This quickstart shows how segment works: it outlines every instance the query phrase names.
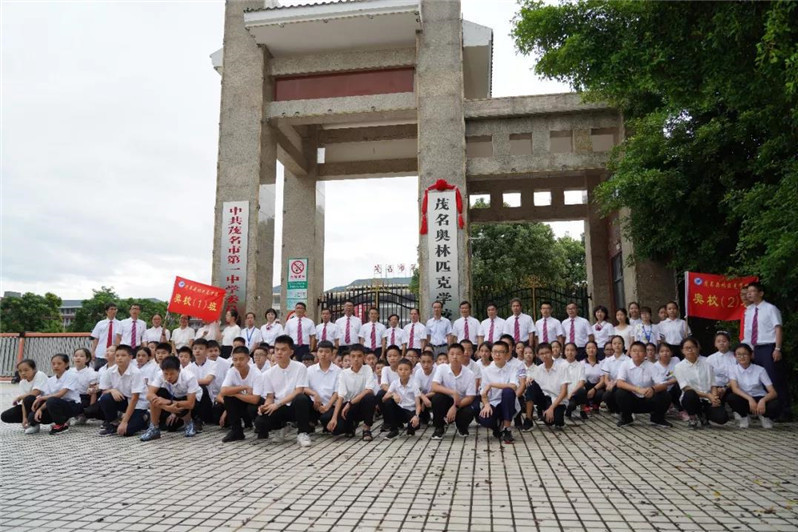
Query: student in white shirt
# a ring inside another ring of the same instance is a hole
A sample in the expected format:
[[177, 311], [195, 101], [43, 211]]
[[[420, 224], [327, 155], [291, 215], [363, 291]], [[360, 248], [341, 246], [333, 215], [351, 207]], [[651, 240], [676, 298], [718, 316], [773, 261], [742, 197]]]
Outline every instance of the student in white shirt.
[[638, 302], [634, 301], [628, 303], [627, 307], [629, 315], [629, 325], [635, 328], [642, 320], [642, 310]]
[[517, 402], [516, 393], [519, 383], [518, 372], [511, 366], [507, 364], [510, 352], [509, 345], [501, 340], [492, 345], [493, 363], [482, 371], [481, 393], [482, 408], [477, 419], [479, 424], [493, 430], [494, 437], [501, 438], [506, 444], [515, 443], [510, 426], [515, 415]]
[[179, 327], [173, 330], [171, 336], [171, 343], [174, 353], [181, 347], [186, 346], [191, 347], [192, 344], [195, 337], [195, 332], [189, 325], [189, 315], [181, 314], [179, 320]]
[[431, 398], [433, 417], [433, 424], [435, 428], [432, 439], [438, 440], [443, 438], [446, 424], [456, 424], [458, 436], [465, 437], [469, 435], [469, 425], [474, 418], [475, 412], [472, 406], [476, 398], [476, 384], [473, 372], [462, 364], [466, 357], [461, 345], [455, 344], [449, 346], [448, 355], [449, 363], [436, 367], [432, 382], [432, 390], [434, 394]]
[[650, 307], [645, 306], [640, 309], [641, 320], [632, 327], [634, 331], [633, 336], [634, 341], [638, 341], [647, 344], [651, 343], [657, 345], [661, 341], [659, 329], [657, 325], [652, 323], [652, 313]]
[[406, 423], [408, 436], [413, 436], [420, 423], [420, 415], [422, 408], [422, 394], [417, 383], [412, 377], [412, 365], [409, 360], [403, 359], [398, 363], [397, 370], [399, 378], [392, 383], [382, 400], [383, 411], [385, 422], [389, 429], [388, 433], [383, 438], [392, 439], [398, 436], [399, 430]]
[[[383, 399], [387, 392], [391, 384], [399, 378], [397, 370], [399, 361], [401, 360], [401, 353], [395, 345], [387, 349], [386, 353], [387, 365], [382, 368], [379, 383], [380, 388], [376, 393], [377, 407], [382, 408]], [[385, 423], [379, 432], [384, 432], [388, 430], [389, 426]]]
[[245, 316], [245, 327], [240, 329], [240, 337], [244, 339], [245, 345], [251, 352], [263, 342], [260, 329], [255, 324], [256, 316], [254, 312], [247, 312]]
[[161, 325], [163, 320], [160, 314], [154, 314], [151, 319], [152, 327], [146, 330], [143, 337], [143, 342], [147, 344], [151, 342], [159, 343], [164, 342], [168, 342], [170, 339], [170, 331]]
[[388, 346], [395, 345], [402, 349], [402, 347], [405, 343], [403, 329], [399, 327], [399, 318], [398, 314], [391, 314], [388, 319], [389, 321], [389, 325], [383, 332], [381, 342], [382, 352], [386, 351]]
[[160, 369], [153, 359], [152, 352], [148, 347], [141, 346], [135, 350], [136, 362], [136, 366], [139, 370], [144, 381], [145, 386], [148, 386], [150, 381], [153, 380], [160, 370]]
[[782, 353], [783, 337], [783, 325], [781, 313], [777, 307], [764, 300], [764, 288], [760, 282], [748, 283], [747, 290], [748, 300], [750, 304], [746, 309], [744, 315], [744, 338], [743, 342], [752, 347], [754, 354], [754, 362], [764, 368], [769, 376], [778, 395], [780, 411], [780, 419], [787, 421], [792, 420], [790, 388], [786, 377], [792, 373], [786, 364]]
[[663, 343], [659, 346], [657, 361], [652, 363], [652, 370], [655, 380], [655, 385], [663, 384], [667, 385], [666, 390], [670, 396], [671, 404], [678, 412], [680, 417], [683, 421], [689, 421], [689, 416], [685, 410], [681, 407], [681, 391], [674, 373], [676, 366], [680, 361], [674, 357], [669, 345]]
[[365, 346], [379, 358], [382, 357], [383, 334], [386, 328], [383, 324], [379, 322], [379, 310], [373, 307], [368, 310], [368, 321], [361, 326], [359, 333], [360, 342]]
[[450, 320], [442, 315], [443, 304], [439, 301], [435, 301], [432, 305], [433, 316], [426, 322], [427, 342], [433, 349], [436, 356], [441, 353], [446, 353], [448, 348], [448, 337], [451, 333], [452, 329]]
[[204, 322], [202, 326], [196, 330], [195, 340], [202, 338], [209, 342], [212, 341], [218, 342], [221, 338], [220, 324], [218, 320], [213, 320], [215, 321]]
[[258, 346], [252, 352], [252, 357], [255, 364], [255, 368], [262, 374], [269, 370], [271, 366], [269, 359], [269, 353], [267, 348]]
[[650, 423], [662, 427], [672, 427], [672, 424], [665, 420], [665, 415], [670, 405], [670, 397], [667, 391], [668, 383], [657, 383], [652, 370], [653, 365], [645, 360], [645, 345], [641, 342], [633, 342], [629, 350], [631, 358], [620, 366], [618, 373], [616, 399], [621, 415], [620, 419], [617, 423], [618, 428], [634, 423], [633, 413], [650, 413]]
[[704, 358], [699, 356], [700, 346], [697, 340], [693, 338], [687, 338], [682, 341], [681, 348], [684, 358], [674, 369], [674, 374], [682, 391], [681, 404], [689, 416], [689, 427], [699, 429], [699, 421], [702, 426], [709, 426], [710, 421], [719, 424], [725, 424], [728, 420], [728, 416], [719, 396], [713, 387], [714, 381], [714, 372], [712, 367]]
[[604, 305], [599, 305], [594, 308], [593, 314], [596, 322], [591, 327], [592, 333], [597, 346], [604, 346], [614, 334], [614, 327], [607, 319], [609, 315], [608, 309]]
[[[109, 368], [100, 378], [100, 386], [102, 394], [98, 401], [99, 407], [102, 412], [104, 423], [99, 435], [113, 435], [132, 436], [137, 432], [146, 428], [148, 424], [148, 404], [146, 400], [147, 389], [142, 376], [133, 360], [133, 353], [130, 347], [125, 345], [118, 345], [115, 352], [115, 365]], [[120, 422], [116, 423], [120, 411], [122, 415]]]
[[671, 301], [666, 304], [666, 310], [667, 318], [657, 324], [662, 341], [670, 345], [675, 357], [682, 359], [681, 346], [682, 341], [691, 335], [691, 331], [687, 322], [679, 317], [679, 306], [675, 301]]
[[276, 338], [284, 333], [283, 327], [277, 320], [277, 310], [270, 308], [265, 313], [266, 323], [260, 327], [261, 333], [262, 341], [272, 347]]
[[326, 308], [321, 310], [321, 322], [316, 325], [315, 335], [317, 343], [324, 341], [327, 341], [332, 343], [334, 347], [338, 345], [338, 332], [336, 324], [331, 321], [331, 310]]
[[[478, 346], [477, 352], [478, 358], [474, 366], [479, 368], [480, 377], [475, 376], [477, 388], [478, 391], [479, 389], [481, 374], [492, 362], [492, 343], [484, 342]], [[479, 404], [479, 396], [473, 403]]]
[[106, 319], [99, 321], [94, 327], [91, 334], [92, 342], [91, 347], [92, 357], [94, 361], [94, 369], [98, 370], [107, 364], [106, 353], [108, 348], [116, 345], [116, 335], [121, 329], [121, 322], [115, 318], [118, 310], [116, 303], [108, 303], [105, 305]]
[[487, 306], [487, 312], [488, 316], [480, 325], [480, 330], [477, 345], [480, 345], [485, 342], [493, 343], [493, 342], [498, 340], [504, 331], [505, 324], [505, 320], [499, 317], [498, 317], [496, 304], [491, 302]]
[[646, 343], [646, 360], [652, 364], [657, 362], [659, 358], [658, 353], [657, 345], [653, 343]]
[[480, 333], [480, 322], [471, 315], [471, 304], [467, 301], [461, 301], [459, 308], [461, 317], [454, 321], [449, 339], [449, 343], [461, 342], [463, 339], [467, 339], [473, 343], [476, 342]]
[[222, 330], [221, 347], [221, 357], [226, 359], [230, 358], [234, 345], [234, 340], [241, 336], [240, 317], [238, 311], [235, 309], [229, 309], [225, 315], [225, 325]]
[[523, 361], [523, 354], [525, 347], [525, 342], [514, 343], [513, 337], [507, 333], [501, 336], [501, 341], [505, 342], [510, 348], [510, 353], [505, 364], [517, 372], [518, 378], [518, 386], [515, 392], [519, 408], [514, 419], [515, 426], [519, 429], [524, 427], [522, 413], [524, 410], [524, 394], [527, 384], [526, 366]]
[[307, 375], [308, 385], [303, 392], [312, 399], [312, 409], [310, 413], [311, 421], [315, 424], [320, 424], [323, 428], [323, 432], [328, 432], [326, 428], [334, 412], [334, 407], [338, 397], [337, 392], [339, 376], [342, 370], [332, 362], [334, 344], [329, 340], [320, 340], [317, 347], [318, 362], [307, 369]]
[[554, 362], [555, 366], [560, 367], [567, 363], [563, 355], [563, 346], [558, 339], [551, 343], [552, 358]]
[[[430, 421], [432, 404], [431, 399], [435, 395], [432, 389], [432, 384], [435, 373], [435, 366], [432, 353], [426, 352], [420, 356], [419, 367], [414, 369], [412, 377], [415, 381], [421, 393], [422, 409], [420, 415], [420, 420], [424, 425], [428, 425]], [[411, 367], [414, 365], [411, 360]]]
[[616, 311], [616, 323], [613, 329], [614, 335], [622, 338], [624, 342], [625, 350], [626, 352], [634, 340], [634, 327], [628, 324], [628, 315], [626, 309], [621, 308]]
[[427, 332], [426, 328], [419, 320], [420, 318], [418, 309], [414, 308], [410, 310], [410, 322], [403, 328], [405, 343], [405, 352], [410, 349], [423, 350], [427, 342]]
[[[545, 424], [549, 426], [553, 425], [560, 430], [564, 427], [564, 416], [567, 405], [568, 383], [564, 368], [556, 366], [552, 357], [551, 346], [542, 341], [538, 346], [537, 355], [543, 363], [536, 368], [534, 375], [530, 376], [526, 392], [527, 403], [537, 407], [538, 418], [543, 420]], [[528, 416], [528, 421], [531, 421], [531, 416]], [[525, 425], [525, 430], [531, 430]]]
[[587, 342], [594, 340], [593, 331], [590, 322], [586, 319], [578, 315], [579, 309], [575, 302], [570, 302], [566, 307], [568, 318], [561, 323], [562, 328], [565, 335], [565, 342], [574, 343], [577, 347], [577, 360], [582, 361], [585, 357], [584, 348]]
[[715, 346], [717, 350], [715, 353], [707, 357], [707, 361], [712, 365], [714, 374], [714, 381], [713, 385], [722, 402], [726, 403], [726, 395], [729, 390], [729, 383], [731, 376], [737, 365], [735, 354], [730, 348], [731, 341], [729, 333], [725, 331], [717, 331], [715, 337]]
[[17, 423], [22, 424], [22, 428], [27, 430], [29, 427], [27, 419], [27, 415], [31, 410], [32, 405], [36, 398], [46, 391], [48, 377], [43, 371], [37, 371], [35, 362], [31, 359], [23, 359], [17, 365], [17, 371], [20, 378], [19, 388], [20, 394], [12, 402], [12, 407], [4, 411], [0, 415], [0, 420], [4, 423], [10, 424]]
[[332, 418], [326, 428], [334, 434], [345, 434], [348, 438], [354, 436], [358, 424], [362, 421], [364, 425], [362, 436], [362, 441], [372, 441], [373, 437], [371, 432], [376, 401], [375, 391], [377, 386], [377, 381], [372, 369], [364, 364], [365, 347], [359, 344], [351, 345], [349, 352], [351, 367], [343, 370], [339, 378], [338, 397]]
[[[91, 352], [86, 348], [78, 348], [73, 352], [72, 361], [73, 366], [71, 370], [75, 373], [78, 383], [78, 392], [80, 395], [82, 406], [84, 410], [97, 401], [96, 390], [94, 390], [92, 385], [98, 382], [98, 375], [91, 365]], [[87, 420], [83, 412], [77, 418], [75, 424], [84, 424]]]
[[[351, 300], [344, 301], [344, 315], [336, 320], [335, 324], [339, 332], [339, 347], [346, 347], [358, 343], [360, 328], [362, 325], [361, 319], [354, 315], [354, 304]], [[412, 309], [411, 314], [412, 317]]]
[[35, 397], [28, 413], [28, 423], [31, 430], [26, 430], [26, 435], [38, 432], [40, 423], [51, 424], [50, 434], [55, 434], [69, 430], [68, 420], [72, 417], [78, 416], [83, 410], [77, 389], [78, 385], [76, 373], [69, 371], [69, 356], [64, 354], [56, 354], [51, 359], [51, 367], [53, 374], [48, 380], [42, 394]]
[[233, 366], [226, 372], [219, 394], [225, 409], [225, 418], [231, 430], [223, 437], [222, 442], [226, 443], [245, 439], [244, 429], [247, 425], [251, 426], [256, 417], [259, 406], [264, 403], [262, 396], [263, 376], [249, 364], [250, 360], [249, 354], [245, 347], [234, 349], [231, 357]]
[[578, 351], [576, 345], [568, 342], [565, 346], [565, 356], [566, 364], [562, 367], [567, 385], [567, 394], [565, 398], [567, 405], [565, 412], [566, 417], [570, 418], [577, 407], [582, 406], [580, 413], [581, 420], [587, 419], [588, 415], [584, 408], [587, 401], [587, 392], [585, 386], [586, 379], [585, 374], [585, 367], [577, 358]]
[[753, 351], [747, 344], [739, 344], [735, 350], [735, 355], [739, 363], [731, 375], [730, 384], [731, 392], [728, 397], [727, 401], [732, 410], [740, 416], [739, 428], [749, 428], [749, 414], [757, 415], [763, 428], [768, 429], [773, 428], [773, 419], [779, 415], [779, 409], [777, 393], [765, 369], [761, 366], [752, 364]]
[[536, 321], [533, 328], [534, 336], [534, 343], [530, 342], [529, 345], [536, 346], [537, 343], [547, 343], [551, 344], [557, 341], [564, 341], [565, 337], [561, 322], [552, 316], [552, 306], [550, 302], [544, 301], [540, 305], [541, 318]]
[[464, 338], [460, 343], [463, 348], [465, 357], [463, 359], [463, 365], [474, 373], [475, 379], [480, 379], [481, 375], [481, 367], [479, 366], [474, 358], [474, 344], [470, 341]]
[[176, 356], [169, 355], [161, 364], [161, 370], [149, 384], [147, 397], [150, 407], [150, 426], [139, 439], [145, 442], [160, 438], [160, 425], [177, 428], [179, 419], [185, 426], [184, 437], [193, 437], [197, 434], [192, 418], [192, 413], [198, 403], [198, 398], [203, 393], [194, 374], [186, 370], [181, 370], [180, 362]]
[[585, 408], [593, 412], [598, 412], [603, 399], [604, 391], [603, 372], [600, 361], [598, 359], [598, 344], [595, 342], [589, 342], [586, 346], [586, 359], [582, 361], [584, 367], [585, 377], [586, 402]]
[[121, 325], [119, 330], [116, 334], [116, 345], [124, 344], [129, 346], [133, 349], [144, 344], [143, 340], [145, 331], [147, 330], [146, 321], [139, 319], [140, 311], [140, 305], [134, 303], [130, 308], [129, 313], [130, 317], [121, 321]]
[[261, 395], [266, 401], [258, 409], [259, 416], [254, 420], [258, 439], [266, 439], [270, 431], [284, 429], [289, 421], [295, 422], [297, 427], [297, 443], [302, 447], [310, 447], [310, 421], [312, 406], [312, 401], [305, 391], [308, 386], [307, 367], [301, 362], [292, 359], [294, 346], [293, 341], [287, 334], [275, 339], [274, 365], [263, 375]]
[[630, 358], [624, 353], [625, 347], [623, 337], [617, 335], [612, 337], [611, 341], [611, 345], [613, 352], [612, 356], [605, 358], [601, 363], [603, 375], [604, 395], [603, 399], [609, 411], [614, 414], [619, 413], [619, 408], [616, 401], [616, 388], [618, 372], [621, 365]]
[[[294, 309], [295, 313], [286, 323], [284, 329], [284, 334], [290, 336], [293, 342], [293, 356], [296, 361], [301, 361], [305, 355], [315, 350], [316, 336], [316, 328], [314, 322], [306, 316], [307, 305], [303, 302], [297, 302]], [[275, 345], [277, 340], [275, 339]]]
[[[503, 334], [508, 334], [513, 338], [514, 343], [523, 342], [533, 345], [535, 334], [535, 325], [532, 318], [528, 315], [522, 312], [522, 305], [520, 299], [516, 298], [511, 301], [511, 309], [512, 313], [505, 321]], [[545, 302], [540, 306], [547, 305], [551, 305]]]
[[[217, 423], [224, 412], [224, 405], [220, 402], [214, 405], [220, 390], [225, 375], [221, 375], [221, 381], [218, 381], [218, 390], [216, 385], [220, 374], [220, 370], [223, 364], [209, 359], [208, 355], [207, 342], [203, 339], [197, 339], [193, 345], [192, 352], [194, 360], [185, 369], [191, 372], [196, 378], [202, 392], [196, 397], [197, 405], [194, 410], [194, 419], [195, 427], [198, 432], [202, 431], [204, 423]], [[184, 352], [189, 348], [185, 347], [179, 350], [179, 354]], [[217, 357], [217, 360], [228, 361]]]

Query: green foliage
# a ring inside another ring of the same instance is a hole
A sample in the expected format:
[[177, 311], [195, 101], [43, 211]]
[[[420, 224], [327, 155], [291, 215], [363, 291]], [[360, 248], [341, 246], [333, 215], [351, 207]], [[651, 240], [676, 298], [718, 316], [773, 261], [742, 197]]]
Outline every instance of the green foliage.
[[413, 272], [408, 288], [416, 297], [417, 299], [420, 298], [420, 271], [417, 267]]
[[[130, 306], [135, 303], [140, 305], [141, 309], [140, 318], [150, 324], [153, 314], [159, 314], [165, 318], [167, 303], [148, 299], [131, 298], [121, 299], [115, 292], [113, 288], [103, 286], [98, 290], [93, 290], [93, 297], [83, 301], [81, 308], [77, 310], [75, 319], [69, 329], [74, 332], [90, 332], [98, 321], [106, 318], [105, 308], [106, 304], [112, 302], [117, 304], [118, 308], [117, 319], [121, 320], [129, 317]], [[171, 320], [170, 327], [174, 325], [175, 321]]]
[[38, 295], [28, 292], [19, 297], [4, 297], [0, 303], [0, 332], [8, 333], [31, 332], [63, 332], [62, 321], [59, 310], [62, 300], [57, 296], [51, 293], [47, 293], [43, 296]]

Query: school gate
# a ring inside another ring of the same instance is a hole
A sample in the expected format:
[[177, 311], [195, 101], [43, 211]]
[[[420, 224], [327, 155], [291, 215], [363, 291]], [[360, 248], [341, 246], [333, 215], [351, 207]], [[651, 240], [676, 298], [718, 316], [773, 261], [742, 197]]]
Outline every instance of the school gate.
[[[460, 0], [358, 0], [279, 7], [273, 0], [227, 1], [225, 13], [224, 47], [210, 56], [222, 79], [212, 284], [228, 289], [228, 301], [261, 315], [271, 304], [277, 160], [285, 166], [281, 300], [298, 299], [308, 300], [311, 317], [318, 319], [315, 301], [322, 294], [324, 258], [324, 184], [332, 180], [417, 175], [419, 179], [419, 216], [428, 196], [447, 202], [446, 218], [430, 217], [430, 232], [420, 235], [420, 309], [428, 316], [431, 299], [445, 294], [449, 306], [471, 297], [468, 223], [584, 220], [590, 303], [619, 304], [632, 298], [649, 305], [676, 297], [674, 273], [653, 262], [626, 263], [634, 244], [623, 237], [618, 216], [603, 219], [592, 201], [594, 187], [607, 178], [608, 151], [625, 137], [620, 111], [599, 103], [583, 103], [577, 94], [492, 98], [493, 29], [462, 19]], [[289, 260], [308, 260], [296, 279], [288, 267]], [[471, 197], [487, 197], [488, 208], [470, 209]], [[437, 182], [448, 188], [430, 191]], [[447, 243], [434, 246], [445, 235]]]

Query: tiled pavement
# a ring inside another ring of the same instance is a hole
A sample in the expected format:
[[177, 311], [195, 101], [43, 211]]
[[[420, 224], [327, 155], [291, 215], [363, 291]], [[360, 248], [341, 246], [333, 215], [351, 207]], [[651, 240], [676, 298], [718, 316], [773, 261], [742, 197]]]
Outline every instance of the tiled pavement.
[[[413, 437], [368, 443], [316, 435], [310, 448], [301, 450], [293, 439], [282, 443], [246, 441], [222, 445], [220, 429], [211, 428], [189, 441], [179, 433], [165, 434], [161, 440], [142, 444], [137, 438], [99, 437], [97, 424], [75, 427], [65, 434], [24, 436], [18, 426], [0, 425], [0, 529], [7, 530], [318, 530], [472, 530], [477, 531], [538, 530], [798, 530], [798, 425], [778, 425], [771, 431], [727, 427], [692, 432], [679, 422], [675, 428], [663, 430], [640, 423], [618, 431], [609, 415], [603, 414], [558, 433], [540, 425], [531, 433], [516, 433], [516, 444], [504, 446], [482, 429], [461, 440], [450, 430], [443, 441], [431, 441], [431, 427]], [[1, 384], [0, 401], [5, 409], [17, 387]]]

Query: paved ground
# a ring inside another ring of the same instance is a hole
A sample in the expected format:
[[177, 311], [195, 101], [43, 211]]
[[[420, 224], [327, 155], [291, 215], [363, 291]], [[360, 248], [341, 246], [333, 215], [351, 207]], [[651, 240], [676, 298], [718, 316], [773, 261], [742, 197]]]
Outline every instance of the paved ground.
[[[444, 441], [430, 441], [431, 427], [412, 438], [367, 443], [314, 435], [312, 447], [302, 451], [293, 440], [283, 443], [246, 441], [222, 445], [220, 429], [211, 428], [189, 441], [177, 432], [145, 445], [136, 438], [99, 437], [97, 424], [73, 428], [65, 434], [24, 436], [18, 427], [0, 424], [0, 529], [7, 530], [323, 530], [535, 530], [798, 530], [798, 425], [779, 425], [773, 430], [723, 428], [694, 432], [681, 425], [667, 431], [642, 424], [618, 430], [609, 415], [604, 414], [559, 433], [540, 426], [530, 433], [518, 434], [516, 444], [503, 447], [483, 429], [462, 440], [449, 431]], [[0, 384], [0, 400], [4, 408], [17, 387]]]

